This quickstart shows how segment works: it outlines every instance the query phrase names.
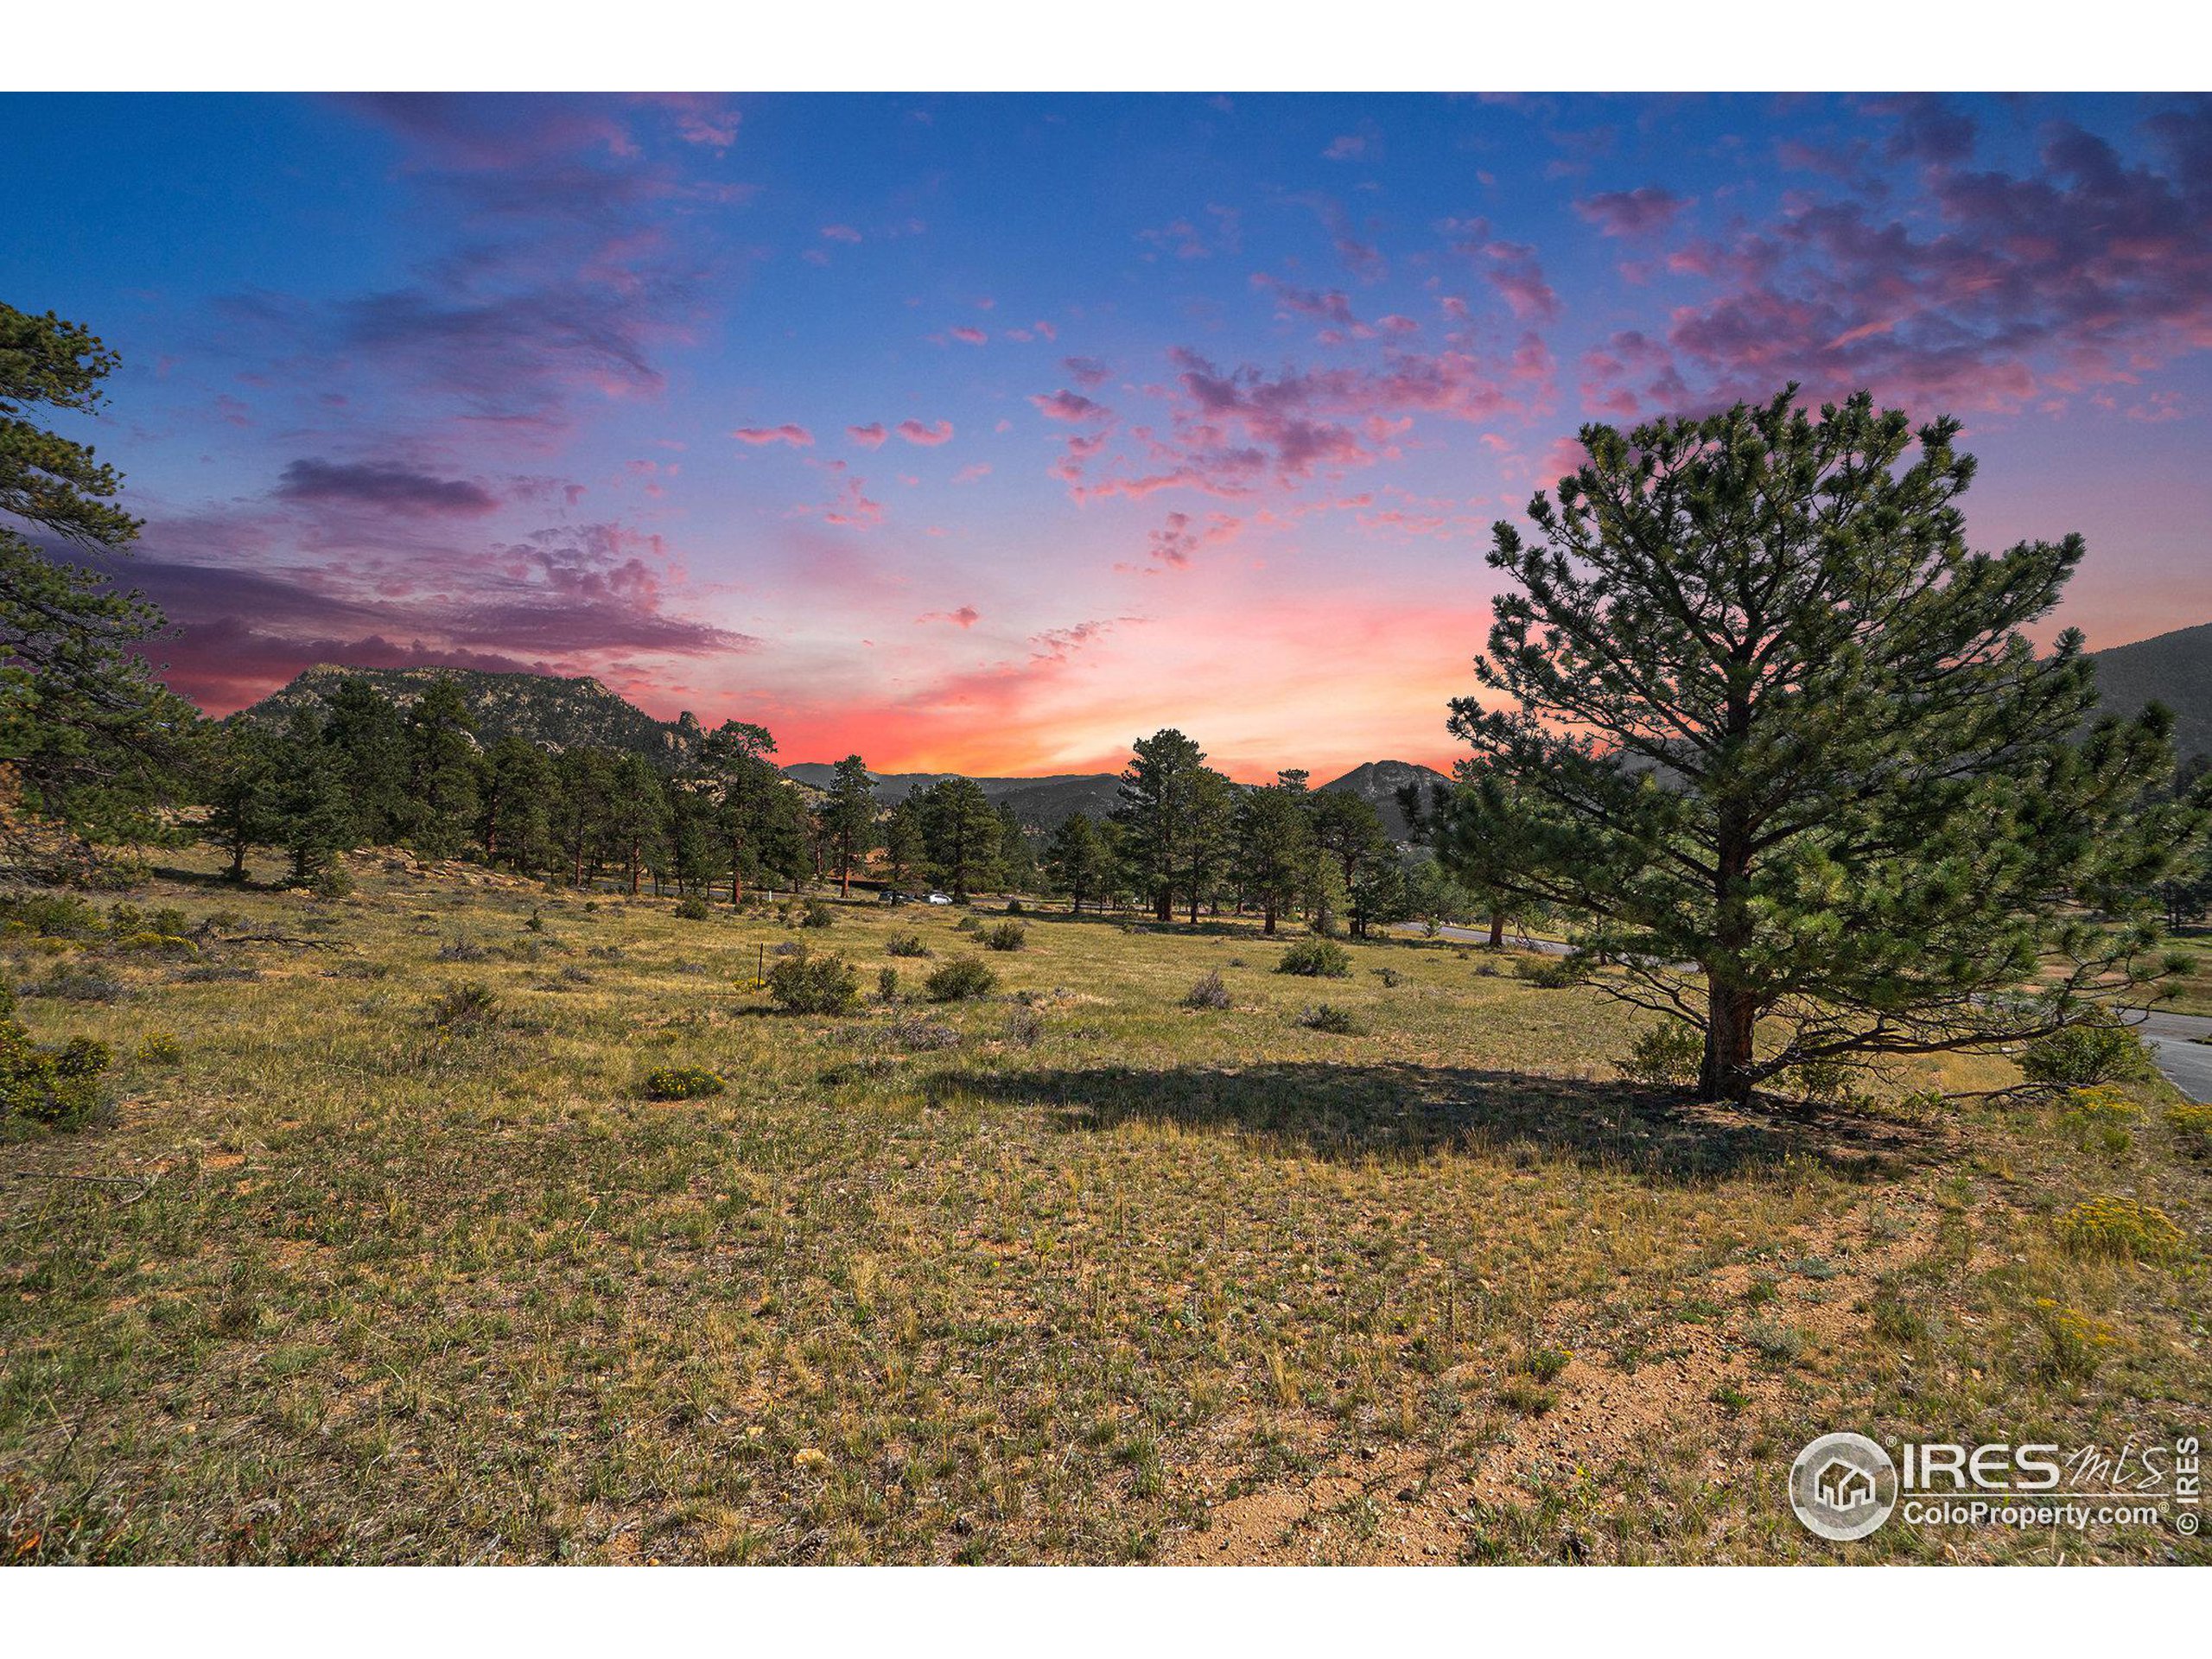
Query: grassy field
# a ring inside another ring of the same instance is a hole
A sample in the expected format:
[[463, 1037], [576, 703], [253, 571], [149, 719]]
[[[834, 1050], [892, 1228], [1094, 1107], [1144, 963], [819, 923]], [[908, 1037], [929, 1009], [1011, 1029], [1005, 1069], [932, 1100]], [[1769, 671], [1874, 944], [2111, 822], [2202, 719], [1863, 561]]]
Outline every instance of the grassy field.
[[[1815, 1433], [2136, 1444], [2212, 1427], [2204, 1265], [2212, 1165], [2165, 1117], [2163, 1086], [2132, 1090], [2133, 1108], [1721, 1112], [1624, 1085], [1614, 1067], [1641, 1020], [1592, 988], [1538, 989], [1491, 952], [1406, 941], [1351, 945], [1349, 979], [1274, 974], [1283, 944], [1239, 925], [1192, 931], [1038, 916], [1020, 951], [980, 953], [946, 910], [839, 906], [830, 929], [795, 931], [770, 913], [685, 922], [664, 901], [596, 899], [372, 857], [353, 898], [327, 902], [173, 874], [129, 899], [226, 920], [192, 951], [7, 940], [10, 978], [78, 992], [22, 1003], [41, 1038], [88, 1031], [118, 1051], [112, 1116], [83, 1130], [0, 1141], [0, 1552], [38, 1561], [1668, 1561], [2209, 1559], [2202, 1542], [2153, 1529], [2060, 1534], [1890, 1526], [1859, 1545], [1823, 1544], [1791, 1516], [1783, 1478]], [[751, 986], [764, 951], [802, 939], [857, 963], [870, 1003], [849, 1017], [788, 1016]], [[2156, 1205], [2187, 1236], [2172, 1259], [2137, 1262], [2071, 1254], [2055, 1218], [2079, 1201], [2117, 1195]], [[995, 995], [955, 1004], [921, 1000], [928, 969], [972, 954], [999, 972]], [[646, 1099], [644, 1077], [671, 1065], [713, 1071], [728, 1092], [682, 1102]], [[1895, 1082], [1986, 1088], [2012, 1076], [1988, 1060]], [[438, 1023], [440, 999], [474, 982], [494, 1003]], [[1230, 1007], [1181, 1006], [1207, 970], [1220, 971]], [[1323, 1001], [1350, 1014], [1348, 1034], [1298, 1023]], [[900, 933], [918, 933], [931, 960], [888, 955]]]

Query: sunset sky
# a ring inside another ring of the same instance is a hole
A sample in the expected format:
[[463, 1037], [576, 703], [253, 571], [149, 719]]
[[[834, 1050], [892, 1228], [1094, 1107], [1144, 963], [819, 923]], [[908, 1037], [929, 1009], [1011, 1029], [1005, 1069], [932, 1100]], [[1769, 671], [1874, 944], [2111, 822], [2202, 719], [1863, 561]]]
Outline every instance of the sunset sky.
[[1700, 410], [1800, 379], [1817, 397], [1863, 386], [1919, 416], [1956, 411], [1983, 468], [1965, 506], [1978, 546], [2082, 530], [2092, 550], [2063, 616], [2102, 647], [2212, 620], [2212, 99], [2166, 98], [687, 97], [0, 97], [0, 299], [86, 321], [124, 357], [93, 437], [148, 524], [129, 575], [168, 611], [170, 683], [216, 714], [251, 701], [315, 660], [592, 673], [653, 713], [761, 721], [791, 761], [861, 753], [878, 769], [1047, 773], [1117, 765], [1137, 734], [1178, 724], [1236, 776], [1452, 756], [1442, 722], [1488, 627], [1487, 529], [1561, 470], [1580, 423]]

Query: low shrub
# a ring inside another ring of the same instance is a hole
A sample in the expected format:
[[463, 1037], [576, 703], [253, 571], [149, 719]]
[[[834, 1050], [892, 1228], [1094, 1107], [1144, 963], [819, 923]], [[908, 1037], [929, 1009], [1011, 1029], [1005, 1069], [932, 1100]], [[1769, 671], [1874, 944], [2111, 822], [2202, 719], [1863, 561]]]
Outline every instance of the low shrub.
[[925, 991], [931, 1001], [943, 1002], [983, 997], [996, 990], [998, 977], [989, 966], [974, 957], [950, 959], [934, 969], [924, 982]]
[[2158, 1261], [2171, 1258], [2181, 1253], [2186, 1241], [2181, 1229], [2160, 1210], [2133, 1199], [2109, 1197], [2078, 1202], [2057, 1218], [2055, 1227], [2059, 1243], [2069, 1254], [2084, 1258], [2133, 1261]]
[[1350, 1011], [1335, 1005], [1322, 1003], [1305, 1008], [1297, 1018], [1296, 1023], [1304, 1027], [1330, 1034], [1343, 1035], [1357, 1035], [1362, 1029]]
[[180, 1063], [185, 1055], [181, 1041], [172, 1033], [158, 1032], [149, 1033], [141, 1040], [136, 1051], [136, 1058], [143, 1064], [168, 1065]]
[[117, 980], [98, 973], [56, 966], [43, 979], [22, 987], [22, 996], [39, 996], [58, 1001], [96, 1002], [122, 1001], [128, 994], [125, 987]]
[[2156, 1074], [2150, 1055], [2138, 1037], [2112, 1009], [2101, 1007], [2088, 1009], [2081, 1020], [2028, 1045], [2018, 1059], [2021, 1070], [2031, 1081], [2061, 1089], [2086, 1088], [2103, 1084], [2152, 1081]]
[[788, 1013], [834, 1015], [852, 1011], [861, 1001], [857, 972], [839, 956], [802, 950], [779, 958], [768, 972], [766, 984], [770, 997]]
[[1653, 1087], [1686, 1086], [1695, 1083], [1700, 1072], [1704, 1049], [1703, 1035], [1694, 1027], [1682, 1020], [1666, 1020], [1637, 1035], [1628, 1056], [1615, 1062], [1626, 1078]]
[[1033, 1047], [1042, 1037], [1044, 1027], [1042, 1017], [1033, 1006], [1017, 1001], [1008, 1008], [1006, 1030], [1007, 1040], [1022, 1047]]
[[674, 908], [673, 914], [677, 918], [692, 921], [704, 921], [709, 918], [712, 912], [705, 898], [696, 894], [690, 894], [680, 899]]
[[2107, 1084], [2068, 1090], [2059, 1117], [2060, 1127], [2073, 1141], [2085, 1150], [2097, 1150], [2111, 1156], [2120, 1156], [2133, 1145], [2133, 1129], [2142, 1114], [2139, 1106], [2125, 1094]]
[[466, 935], [461, 935], [442, 942], [436, 954], [439, 961], [473, 962], [483, 959], [486, 953], [485, 948]]
[[2164, 1113], [2164, 1121], [2187, 1149], [2200, 1155], [2212, 1155], [2212, 1104], [2189, 1103], [2170, 1106]]
[[2086, 1381], [2096, 1373], [2103, 1351], [2117, 1345], [2118, 1336], [2108, 1322], [2061, 1304], [2050, 1298], [2037, 1298], [2029, 1313], [2048, 1346], [2041, 1368], [2056, 1376], [2072, 1381]]
[[892, 935], [886, 942], [885, 948], [887, 954], [899, 958], [927, 958], [933, 953], [918, 935], [911, 933]]
[[1342, 946], [1325, 938], [1313, 938], [1296, 943], [1285, 950], [1274, 970], [1280, 974], [1313, 977], [1343, 978], [1350, 976], [1351, 969], [1349, 955]]
[[798, 925], [809, 929], [826, 929], [835, 925], [836, 918], [834, 907], [823, 899], [813, 899], [806, 902], [798, 920]]
[[433, 999], [427, 1009], [428, 1023], [441, 1029], [477, 1029], [494, 1023], [501, 1017], [501, 1007], [496, 995], [485, 984], [474, 981], [459, 983]]
[[1010, 916], [1020, 916], [1027, 913], [1027, 908], [1021, 900], [1018, 898], [1008, 899], [1005, 906], [1005, 913]]
[[1515, 962], [1515, 976], [1537, 988], [1550, 989], [1568, 988], [1581, 983], [1586, 976], [1586, 970], [1571, 958], [1524, 958]]
[[899, 991], [899, 973], [895, 967], [885, 966], [879, 970], [877, 980], [878, 1000], [887, 1004], [897, 1002]]
[[1572, 1351], [1546, 1346], [1537, 1346], [1526, 1351], [1517, 1362], [1516, 1368], [1543, 1383], [1550, 1383], [1563, 1373], [1572, 1360]]
[[1806, 1342], [1803, 1333], [1795, 1328], [1759, 1315], [1748, 1321], [1745, 1327], [1745, 1340], [1769, 1363], [1782, 1364], [1792, 1363], [1801, 1357]]
[[1007, 921], [980, 931], [980, 942], [986, 950], [1006, 952], [1020, 951], [1027, 948], [1028, 929], [1020, 922]]
[[150, 929], [129, 934], [116, 940], [115, 949], [124, 952], [185, 956], [198, 955], [199, 947], [194, 941], [179, 934], [161, 932]]
[[930, 1051], [948, 1049], [957, 1046], [961, 1040], [960, 1033], [953, 1027], [916, 1016], [899, 1019], [889, 1028], [889, 1039], [900, 1047], [912, 1051]]
[[17, 892], [0, 894], [0, 924], [36, 936], [74, 938], [86, 937], [99, 930], [103, 922], [92, 905], [74, 894]]
[[308, 890], [315, 897], [327, 899], [342, 899], [352, 894], [356, 886], [350, 874], [340, 865], [331, 863], [317, 872], [308, 882]]
[[63, 1128], [77, 1127], [89, 1118], [99, 1106], [99, 1079], [112, 1061], [106, 1045], [80, 1035], [54, 1048], [35, 1043], [23, 1026], [14, 1018], [14, 996], [0, 985], [0, 1123], [14, 1117]]
[[179, 982], [192, 983], [257, 981], [261, 976], [258, 969], [248, 965], [217, 963], [198, 963], [185, 967], [176, 975]]
[[647, 1098], [658, 1101], [677, 1101], [714, 1096], [724, 1093], [726, 1086], [722, 1078], [712, 1071], [692, 1065], [658, 1068], [645, 1075], [642, 1090]]
[[1231, 1007], [1231, 997], [1218, 970], [1210, 970], [1196, 981], [1183, 1000], [1183, 1006], [1195, 1009], [1224, 1010]]

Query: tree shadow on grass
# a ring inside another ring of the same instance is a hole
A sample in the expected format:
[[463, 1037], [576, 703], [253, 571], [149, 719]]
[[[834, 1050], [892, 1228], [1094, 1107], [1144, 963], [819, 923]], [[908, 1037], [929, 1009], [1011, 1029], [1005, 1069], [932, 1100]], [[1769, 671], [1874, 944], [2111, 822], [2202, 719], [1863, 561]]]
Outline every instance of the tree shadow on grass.
[[1801, 1160], [1853, 1181], [1887, 1180], [1940, 1155], [1942, 1138], [1933, 1130], [1849, 1112], [1765, 1101], [1747, 1111], [1631, 1086], [1454, 1067], [1287, 1062], [1237, 1067], [1199, 1066], [945, 1073], [937, 1088], [1012, 1103], [1043, 1106], [1067, 1132], [1095, 1132], [1135, 1122], [1242, 1136], [1332, 1161], [1415, 1161], [1446, 1153], [1484, 1153], [1537, 1162], [1563, 1160], [1676, 1185], [1737, 1177]]

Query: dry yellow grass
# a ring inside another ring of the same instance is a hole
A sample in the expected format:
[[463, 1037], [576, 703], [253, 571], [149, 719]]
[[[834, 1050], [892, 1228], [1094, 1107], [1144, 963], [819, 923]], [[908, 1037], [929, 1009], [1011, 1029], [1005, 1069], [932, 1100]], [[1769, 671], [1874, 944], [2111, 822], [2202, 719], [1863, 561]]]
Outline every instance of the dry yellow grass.
[[[360, 893], [337, 903], [173, 879], [131, 899], [325, 946], [207, 941], [197, 955], [6, 943], [11, 978], [89, 970], [125, 988], [118, 1001], [27, 1001], [35, 1031], [104, 1036], [119, 1054], [111, 1122], [0, 1145], [0, 1550], [36, 1560], [1774, 1560], [1989, 1554], [2164, 1560], [2185, 1544], [2152, 1531], [2054, 1540], [1888, 1529], [1845, 1549], [1809, 1539], [1788, 1513], [1782, 1478], [1798, 1444], [1830, 1427], [1913, 1433], [2034, 1421], [2050, 1438], [2116, 1440], [2204, 1426], [2203, 1167], [2148, 1113], [2115, 1141], [2071, 1135], [2057, 1115], [1726, 1114], [1629, 1089], [1615, 1077], [1637, 1021], [1593, 989], [1535, 989], [1484, 952], [1401, 942], [1353, 945], [1348, 981], [1272, 974], [1282, 945], [1236, 924], [1195, 932], [1041, 915], [987, 1001], [920, 1001], [925, 971], [976, 947], [945, 911], [839, 906], [833, 928], [796, 931], [769, 914], [680, 922], [665, 902], [560, 894], [366, 859]], [[766, 951], [800, 940], [902, 977], [902, 1001], [836, 1018], [782, 1015], [752, 986]], [[2107, 1194], [2155, 1203], [2191, 1241], [2173, 1262], [2080, 1262], [2059, 1249], [2050, 1217]], [[2050, 1362], [2047, 1299], [2099, 1323], [2093, 1376]], [[664, 1067], [713, 1071], [725, 1093], [656, 1102], [639, 1085]], [[433, 1005], [469, 982], [496, 999], [489, 1014], [433, 1024]], [[1318, 1001], [1345, 1007], [1361, 1034], [1334, 1036], [1296, 1022]], [[1229, 1009], [1180, 1006], [1207, 969], [1221, 971]], [[1949, 1074], [1961, 1086], [2005, 1080], [1981, 1062]], [[935, 963], [885, 953], [912, 931]]]

